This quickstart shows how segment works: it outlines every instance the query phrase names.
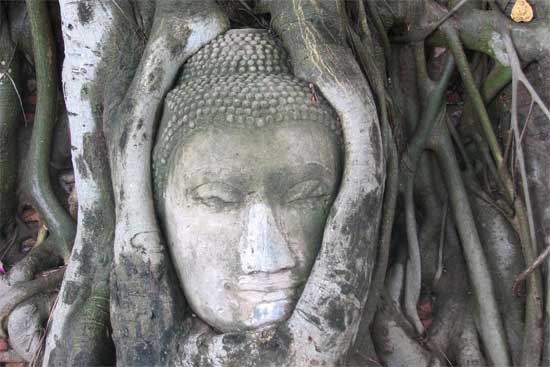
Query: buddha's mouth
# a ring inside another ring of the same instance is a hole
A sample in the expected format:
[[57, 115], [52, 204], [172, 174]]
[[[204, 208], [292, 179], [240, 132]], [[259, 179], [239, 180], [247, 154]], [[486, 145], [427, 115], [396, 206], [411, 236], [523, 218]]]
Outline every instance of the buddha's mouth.
[[237, 293], [239, 297], [255, 303], [261, 303], [283, 301], [292, 301], [296, 299], [299, 293], [300, 287], [292, 287], [290, 288], [281, 289], [273, 290], [241, 290]]
[[258, 273], [250, 275], [240, 276], [237, 282], [225, 282], [225, 288], [236, 293], [241, 298], [257, 303], [282, 301], [286, 300], [291, 301], [296, 299], [300, 294], [305, 282], [303, 278], [297, 276], [289, 271], [272, 274], [266, 273]]

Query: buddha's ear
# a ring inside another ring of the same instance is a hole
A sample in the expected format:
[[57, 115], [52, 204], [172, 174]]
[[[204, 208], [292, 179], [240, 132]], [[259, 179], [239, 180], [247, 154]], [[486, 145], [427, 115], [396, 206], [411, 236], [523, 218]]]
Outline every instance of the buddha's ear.
[[[295, 334], [294, 339], [304, 341], [302, 348], [308, 349], [307, 356], [321, 361], [341, 357], [350, 346], [358, 327], [366, 300], [378, 242], [379, 222], [383, 199], [385, 175], [385, 165], [380, 128], [375, 105], [369, 86], [346, 41], [346, 35], [343, 23], [343, 2], [305, 0], [301, 1], [272, 1], [267, 3], [273, 20], [273, 26], [290, 55], [295, 75], [314, 83], [336, 111], [341, 122], [344, 135], [345, 156], [344, 169], [340, 190], [327, 221], [322, 246], [305, 289], [289, 322], [290, 331]], [[321, 24], [313, 19], [324, 19]]]

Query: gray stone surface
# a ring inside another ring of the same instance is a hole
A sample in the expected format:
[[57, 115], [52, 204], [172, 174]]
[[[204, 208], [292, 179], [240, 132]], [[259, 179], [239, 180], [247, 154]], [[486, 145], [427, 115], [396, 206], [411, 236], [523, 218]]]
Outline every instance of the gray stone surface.
[[343, 160], [340, 128], [332, 108], [309, 85], [290, 74], [286, 53], [268, 31], [240, 29], [227, 32], [203, 48], [185, 64], [177, 85], [166, 98], [153, 160], [155, 192], [171, 254], [188, 302], [195, 313], [210, 325], [224, 332], [249, 330], [286, 320], [292, 313], [320, 248], [327, 215], [338, 190]]

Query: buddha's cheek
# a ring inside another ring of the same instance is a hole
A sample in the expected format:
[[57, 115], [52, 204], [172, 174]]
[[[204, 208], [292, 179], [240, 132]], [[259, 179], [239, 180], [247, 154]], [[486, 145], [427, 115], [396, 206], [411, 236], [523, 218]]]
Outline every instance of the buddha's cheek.
[[215, 315], [222, 319], [231, 320], [231, 308], [238, 308], [238, 303], [227, 289], [226, 283], [233, 283], [238, 273], [239, 261], [238, 246], [241, 229], [238, 215], [234, 213], [213, 213], [204, 209], [191, 206], [186, 208], [185, 215], [180, 214], [171, 216], [173, 222], [168, 229], [172, 256], [187, 299], [193, 310], [205, 319], [209, 319]]
[[322, 207], [294, 207], [281, 210], [281, 223], [288, 241], [299, 265], [296, 271], [300, 273], [300, 278], [307, 278], [315, 260], [322, 242], [323, 232], [327, 216], [328, 208]]

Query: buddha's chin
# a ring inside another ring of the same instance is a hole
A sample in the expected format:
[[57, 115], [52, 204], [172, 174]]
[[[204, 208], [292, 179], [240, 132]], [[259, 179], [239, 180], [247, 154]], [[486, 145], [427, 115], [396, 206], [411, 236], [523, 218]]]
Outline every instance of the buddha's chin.
[[267, 328], [276, 325], [287, 320], [291, 316], [297, 301], [293, 298], [283, 298], [283, 299], [255, 302], [250, 302], [246, 304], [241, 303], [239, 308], [233, 309], [226, 309], [227, 313], [223, 312], [215, 315], [211, 314], [205, 315], [198, 314], [201, 318], [217, 330], [223, 333], [235, 333]]
[[288, 298], [269, 301], [264, 301], [256, 304], [246, 321], [245, 324], [246, 329], [250, 330], [275, 325], [288, 319], [295, 307], [295, 300]]

